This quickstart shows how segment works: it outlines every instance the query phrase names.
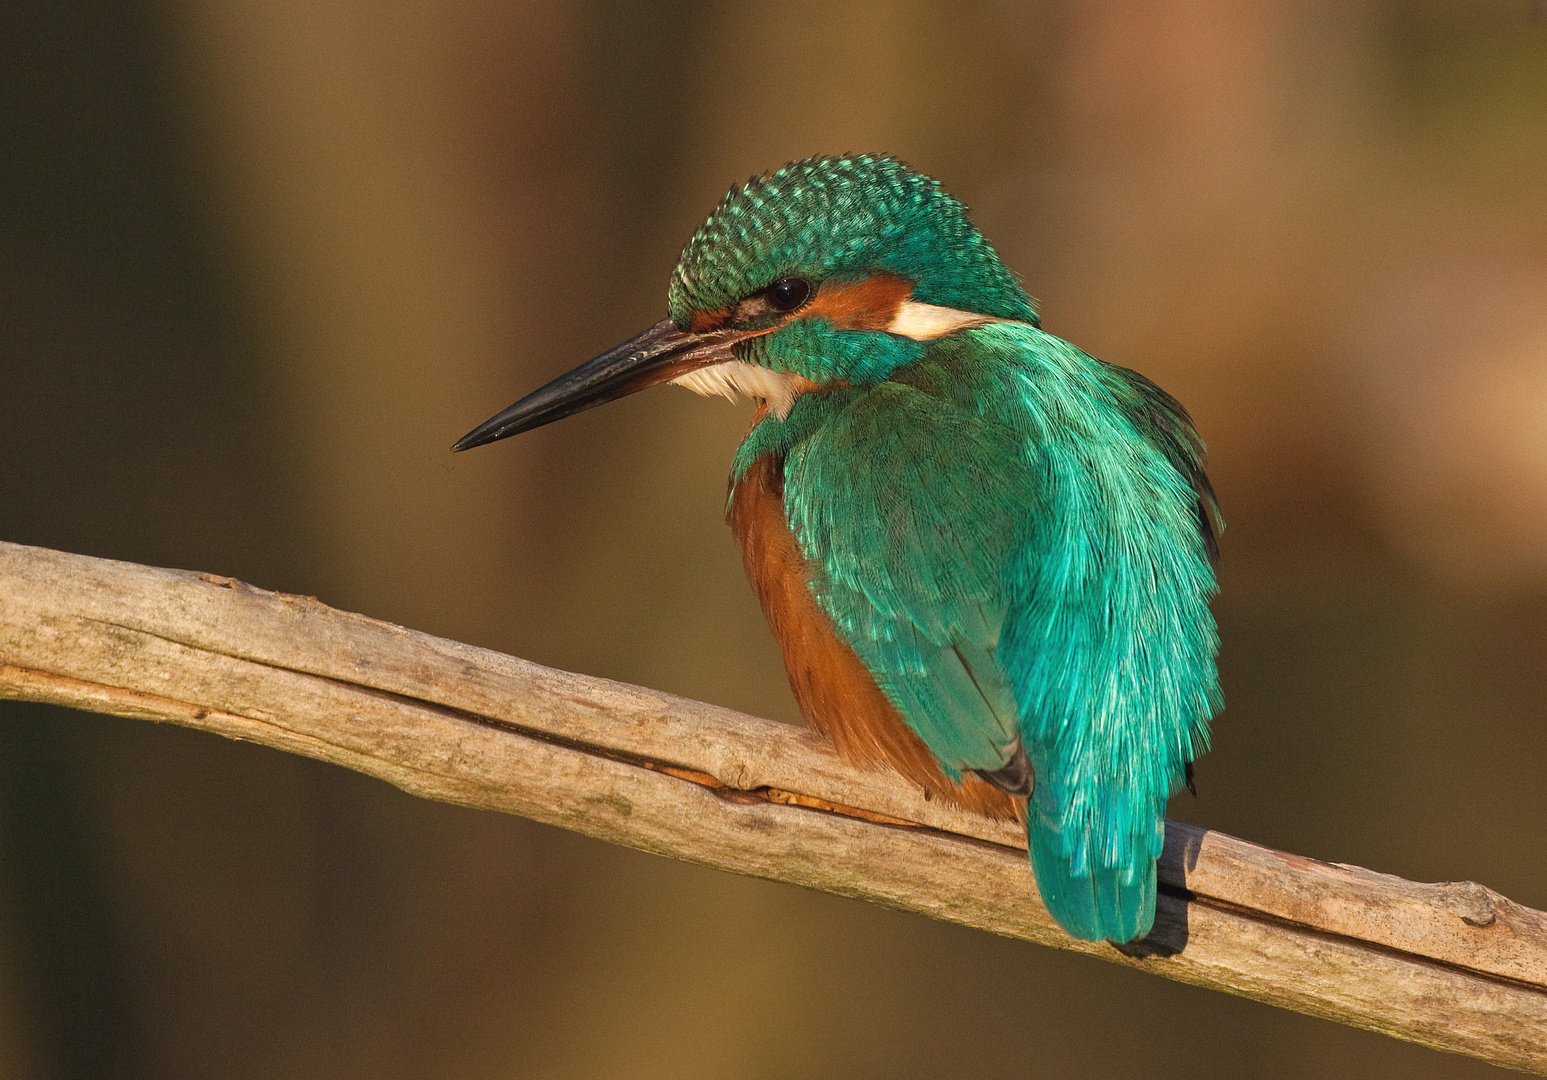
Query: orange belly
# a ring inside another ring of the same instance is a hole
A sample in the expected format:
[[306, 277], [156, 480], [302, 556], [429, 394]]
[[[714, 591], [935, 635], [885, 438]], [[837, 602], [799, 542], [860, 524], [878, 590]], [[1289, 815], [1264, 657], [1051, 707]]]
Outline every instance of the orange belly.
[[857, 766], [889, 765], [926, 792], [998, 820], [1015, 820], [1021, 817], [1020, 802], [972, 774], [954, 783], [943, 774], [934, 756], [891, 703], [857, 655], [841, 638], [810, 592], [808, 568], [791, 531], [783, 507], [783, 463], [770, 455], [757, 459], [734, 489], [727, 519], [740, 544], [747, 573], [781, 649], [788, 677], [801, 711], [813, 728], [830, 738], [841, 758]]

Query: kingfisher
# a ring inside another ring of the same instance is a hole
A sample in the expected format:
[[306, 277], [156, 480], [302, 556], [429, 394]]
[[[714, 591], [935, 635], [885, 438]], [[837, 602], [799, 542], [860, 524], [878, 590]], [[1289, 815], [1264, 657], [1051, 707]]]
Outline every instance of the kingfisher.
[[849, 155], [796, 161], [729, 192], [690, 239], [669, 281], [667, 318], [534, 391], [458, 440], [457, 451], [497, 441], [664, 382], [757, 405], [732, 464], [727, 516], [804, 717], [852, 764], [892, 767], [924, 792], [993, 818], [1024, 821], [1037, 889], [1052, 918], [1075, 939], [1133, 943], [1152, 930], [1167, 798], [1192, 779], [1192, 761], [1208, 747], [1210, 719], [1222, 704], [1216, 669], [1217, 631], [1211, 612], [1219, 508], [1203, 466], [1204, 446], [1183, 406], [1140, 373], [1098, 360], [1041, 329], [1034, 301], [942, 185], [886, 155]]

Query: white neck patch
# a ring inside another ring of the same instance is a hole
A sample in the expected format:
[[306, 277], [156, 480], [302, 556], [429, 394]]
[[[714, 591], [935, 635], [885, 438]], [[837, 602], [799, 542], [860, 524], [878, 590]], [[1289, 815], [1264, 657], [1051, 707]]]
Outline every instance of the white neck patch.
[[674, 384], [682, 386], [702, 396], [723, 396], [734, 403], [742, 395], [766, 402], [770, 410], [781, 420], [787, 417], [799, 392], [793, 375], [737, 360], [732, 360], [694, 370], [671, 380]]
[[960, 330], [971, 328], [1002, 320], [971, 312], [906, 300], [900, 304], [891, 322], [886, 328], [887, 332], [919, 341], [935, 340]]
[[[701, 396], [721, 396], [733, 402], [743, 396], [765, 402], [773, 414], [782, 419], [787, 417], [796, 398], [812, 384], [798, 376], [737, 360], [731, 360], [697, 369], [670, 380], [674, 384], [682, 386]], [[900, 304], [886, 331], [918, 341], [934, 340], [962, 330], [1005, 320], [970, 312], [908, 300]]]

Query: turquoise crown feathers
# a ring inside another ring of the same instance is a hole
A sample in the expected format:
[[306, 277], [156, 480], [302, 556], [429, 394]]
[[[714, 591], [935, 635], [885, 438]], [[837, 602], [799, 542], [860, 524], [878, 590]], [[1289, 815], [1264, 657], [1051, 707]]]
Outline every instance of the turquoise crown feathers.
[[966, 208], [932, 180], [891, 157], [872, 155], [809, 158], [753, 178], [723, 199], [689, 241], [670, 280], [668, 313], [678, 326], [687, 327], [694, 312], [722, 309], [784, 277], [799, 276], [815, 283], [830, 279], [854, 279], [885, 271], [912, 282], [915, 301], [1036, 324], [1033, 302], [984, 237], [968, 220]]

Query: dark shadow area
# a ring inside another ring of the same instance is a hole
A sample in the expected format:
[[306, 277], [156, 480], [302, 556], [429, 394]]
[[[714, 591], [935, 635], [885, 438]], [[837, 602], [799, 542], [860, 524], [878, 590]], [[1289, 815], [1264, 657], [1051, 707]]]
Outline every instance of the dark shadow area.
[[44, 1057], [47, 1075], [76, 1080], [148, 1077], [134, 1043], [139, 1021], [134, 992], [125, 970], [113, 920], [114, 902], [106, 879], [97, 805], [83, 784], [75, 761], [85, 735], [79, 717], [64, 709], [0, 701], [0, 879], [14, 919], [21, 931], [21, 984], [31, 988], [27, 1011], [32, 1043]]
[[1178, 955], [1185, 949], [1188, 941], [1188, 907], [1186, 894], [1161, 885], [1158, 895], [1155, 921], [1150, 932], [1143, 938], [1124, 943], [1108, 942], [1120, 953], [1134, 959], [1145, 959]]

